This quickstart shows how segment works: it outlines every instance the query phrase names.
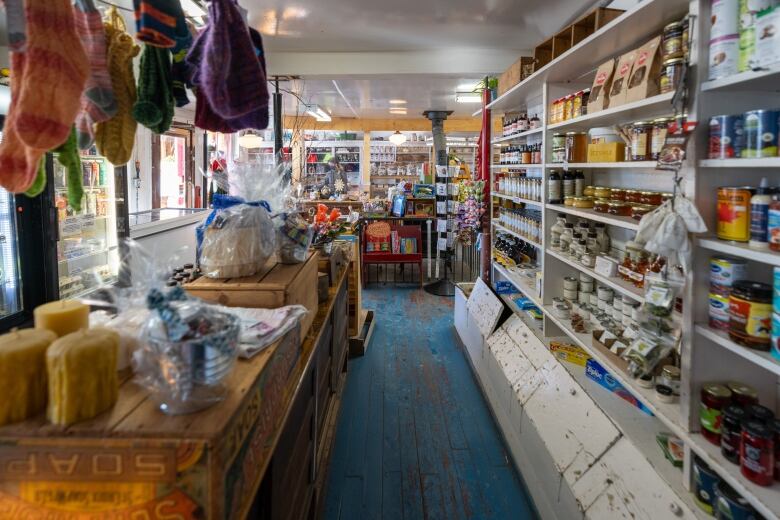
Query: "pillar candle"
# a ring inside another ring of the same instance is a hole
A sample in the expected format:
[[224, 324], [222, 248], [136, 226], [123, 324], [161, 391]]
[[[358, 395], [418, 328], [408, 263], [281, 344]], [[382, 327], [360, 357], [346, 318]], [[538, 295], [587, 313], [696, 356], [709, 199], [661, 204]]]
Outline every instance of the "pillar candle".
[[8, 333], [0, 336], [0, 395], [4, 396], [0, 401], [0, 425], [24, 420], [44, 411], [47, 397], [46, 358], [46, 351], [50, 344], [57, 339], [54, 333], [47, 330], [26, 329]]
[[84, 329], [89, 328], [89, 306], [78, 301], [74, 300], [61, 300], [48, 303], [37, 307], [34, 311], [34, 321], [36, 329], [43, 329], [52, 331], [59, 337]]

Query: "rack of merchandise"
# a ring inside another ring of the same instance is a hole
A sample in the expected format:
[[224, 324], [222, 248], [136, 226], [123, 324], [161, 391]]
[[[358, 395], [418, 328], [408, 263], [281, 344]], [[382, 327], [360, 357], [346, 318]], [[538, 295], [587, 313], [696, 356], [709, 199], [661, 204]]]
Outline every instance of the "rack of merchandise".
[[[650, 466], [643, 474], [657, 474], [671, 494], [675, 516], [704, 518], [696, 476], [709, 473], [767, 519], [780, 516], [780, 482], [758, 485], [721, 454], [721, 449], [701, 433], [702, 392], [712, 383], [749, 386], [756, 390], [759, 403], [775, 412], [780, 364], [770, 353], [741, 346], [725, 331], [710, 326], [711, 284], [711, 259], [727, 254], [727, 267], [741, 269], [747, 279], [779, 288], [780, 253], [743, 242], [725, 241], [716, 234], [721, 212], [715, 196], [721, 186], [758, 186], [768, 176], [770, 186], [779, 184], [772, 169], [780, 165], [777, 150], [745, 157], [709, 156], [709, 118], [779, 107], [780, 63], [769, 70], [751, 71], [710, 79], [708, 64], [711, 14], [709, 1], [645, 0], [555, 59], [487, 105], [493, 116], [503, 118], [505, 128], [517, 120], [538, 113], [540, 128], [517, 127], [492, 139], [491, 189], [493, 284], [511, 284], [518, 293], [538, 305], [543, 315], [540, 333], [531, 328], [549, 350], [554, 342], [565, 341], [596, 362], [633, 397], [635, 404], [653, 415], [614, 406], [615, 397], [592, 381], [586, 370], [555, 355], [565, 371], [546, 369], [544, 379], [555, 377], [555, 386], [576, 388], [588, 397], [579, 405], [601, 411]], [[639, 275], [652, 261], [633, 240], [642, 215], [667, 198], [674, 188], [674, 174], [655, 169], [658, 137], [654, 132], [675, 122], [671, 92], [654, 91], [599, 110], [582, 109], [590, 100], [579, 98], [580, 110], [561, 118], [559, 101], [589, 90], [601, 66], [645, 44], [686, 19], [692, 39], [689, 56], [687, 121], [699, 121], [680, 174], [680, 190], [696, 203], [711, 233], [695, 240], [693, 269], [682, 294], [683, 308], [672, 317], [683, 335], [678, 358], [680, 392], [671, 398], [625, 372], [626, 363], [559, 307], [565, 296], [597, 302], [602, 291], [613, 303], [600, 310], [628, 320], [645, 295]], [[577, 232], [582, 224], [585, 243], [592, 239], [604, 261], [597, 266], [562, 247], [561, 234]], [[681, 472], [664, 459], [654, 437], [646, 432], [668, 432], [678, 439], [684, 455]], [[641, 148], [624, 151], [620, 136], [611, 134], [614, 125], [626, 126], [646, 139]], [[512, 364], [504, 359], [490, 377], [511, 378]], [[514, 297], [501, 294], [507, 305], [527, 323], [528, 315], [512, 304]], [[582, 507], [576, 481], [583, 477], [563, 474]], [[507, 253], [525, 261], [521, 270], [505, 262]], [[596, 155], [588, 156], [587, 143], [604, 143]], [[582, 297], [582, 287], [593, 288], [593, 296]], [[605, 207], [594, 204], [600, 198], [613, 199]], [[522, 387], [510, 382], [518, 397], [522, 401]], [[747, 206], [755, 191], [747, 190]], [[599, 460], [608, 459], [608, 447]], [[533, 157], [538, 147], [542, 157]]]
[[401, 145], [395, 145], [386, 141], [373, 141], [371, 145], [372, 152], [370, 180], [371, 178], [370, 194], [372, 198], [385, 196], [389, 187], [397, 185], [401, 181], [412, 184], [421, 182], [425, 175], [429, 175], [432, 158], [432, 148], [423, 141], [409, 141]]
[[308, 189], [324, 181], [327, 168], [327, 158], [336, 157], [346, 172], [350, 187], [359, 187], [361, 183], [361, 170], [363, 154], [363, 141], [348, 141], [306, 141], [304, 167], [304, 188]]
[[456, 157], [468, 167], [468, 171], [473, 173], [475, 169], [477, 150], [476, 144], [464, 143], [463, 144], [457, 143], [448, 143], [447, 150], [448, 157]]

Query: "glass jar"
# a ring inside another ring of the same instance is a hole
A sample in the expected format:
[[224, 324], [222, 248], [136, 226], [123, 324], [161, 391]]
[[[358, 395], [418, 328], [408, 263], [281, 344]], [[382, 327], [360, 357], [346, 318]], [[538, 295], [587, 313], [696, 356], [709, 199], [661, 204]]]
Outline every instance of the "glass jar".
[[566, 214], [558, 213], [556, 223], [552, 226], [550, 231], [551, 241], [550, 247], [553, 249], [560, 249], [560, 244], [561, 234], [563, 233], [566, 222]]
[[605, 254], [609, 252], [611, 247], [611, 241], [609, 236], [606, 231], [606, 225], [603, 223], [597, 223], [594, 225], [596, 232], [597, 236], [597, 240], [599, 244], [599, 253]]
[[652, 128], [652, 123], [645, 121], [638, 121], [633, 124], [631, 128], [631, 161], [644, 161], [649, 160], [650, 135]]
[[573, 239], [574, 227], [574, 223], [565, 223], [563, 232], [561, 233], [560, 240], [560, 250], [565, 253], [567, 253], [570, 247], [571, 243]]
[[610, 199], [611, 195], [611, 188], [607, 187], [603, 187], [597, 186], [594, 190], [593, 196], [598, 199]]
[[683, 58], [687, 59], [689, 54], [689, 35], [690, 19], [689, 15], [686, 15], [681, 22], [682, 26], [682, 34], [681, 36], [683, 52]]
[[569, 171], [564, 171], [562, 178], [562, 186], [563, 194], [564, 198], [569, 197], [575, 196], [574, 177], [573, 173]]
[[561, 204], [563, 201], [562, 189], [562, 185], [561, 178], [559, 174], [556, 170], [552, 170], [548, 178], [548, 203], [553, 204]]
[[761, 486], [769, 486], [773, 483], [774, 465], [774, 433], [771, 427], [758, 420], [748, 420], [743, 424], [742, 433], [742, 440], [740, 452], [740, 470], [742, 475], [754, 483]]
[[623, 202], [610, 202], [608, 205], [607, 214], [618, 216], [630, 216], [630, 206]]
[[667, 131], [669, 125], [673, 119], [669, 117], [664, 117], [653, 120], [653, 125], [651, 137], [650, 154], [651, 160], [657, 160], [659, 156], [666, 139]]
[[610, 190], [610, 200], [615, 201], [626, 202], [626, 190], [618, 188], [614, 188]]
[[580, 113], [577, 115], [582, 116], [587, 115], [587, 107], [589, 100], [590, 93], [591, 89], [589, 88], [582, 91], [582, 97]]
[[594, 207], [594, 202], [592, 198], [588, 197], [572, 197], [572, 206], [576, 208], [590, 209]]
[[720, 446], [721, 428], [721, 418], [722, 410], [730, 403], [732, 395], [731, 391], [725, 386], [720, 384], [711, 383], [703, 385], [701, 390], [700, 417], [701, 433], [706, 439], [716, 446]]
[[565, 195], [563, 205], [569, 207], [573, 207], [574, 203], [574, 197], [572, 196], [566, 196]]
[[587, 133], [583, 132], [568, 132], [566, 135], [565, 157], [567, 162], [572, 163], [583, 163], [587, 161]]
[[625, 202], [630, 203], [640, 203], [641, 200], [640, 191], [636, 190], [625, 190]]
[[595, 190], [593, 186], [586, 186], [583, 190], [583, 196], [594, 197], [595, 197]]
[[563, 119], [565, 121], [570, 119], [574, 116], [572, 111], [573, 107], [573, 95], [569, 95], [564, 98]]
[[554, 134], [552, 138], [551, 153], [551, 163], [561, 163], [565, 162], [566, 156], [566, 134]]
[[659, 83], [659, 89], [661, 94], [666, 93], [673, 92], [677, 89], [682, 76], [682, 70], [685, 65], [684, 58], [673, 58], [663, 61]]
[[668, 200], [672, 199], [674, 196], [674, 194], [672, 193], [664, 192], [666, 193], [661, 193], [661, 203], [665, 202]]
[[663, 33], [662, 56], [664, 60], [683, 57], [683, 27], [681, 22], [672, 22], [664, 27]]
[[737, 404], [743, 407], [749, 407], [747, 406], [758, 404], [758, 394], [756, 389], [748, 385], [738, 382], [728, 382], [726, 385], [732, 393], [732, 401]]
[[587, 250], [590, 254], [597, 255], [600, 251], [599, 244], [597, 238], [598, 236], [596, 232], [588, 232], [586, 239], [586, 244]]
[[657, 206], [661, 205], [662, 201], [662, 195], [660, 192], [646, 191], [642, 191], [640, 194], [640, 198], [639, 203], [652, 206]]
[[742, 422], [747, 418], [745, 409], [738, 405], [732, 404], [725, 407], [722, 412], [721, 431], [721, 438], [720, 445], [722, 455], [729, 461], [735, 464], [739, 464], [742, 427]]
[[632, 204], [630, 208], [631, 209], [630, 216], [635, 220], [641, 220], [644, 215], [654, 210], [656, 207], [642, 204]]
[[584, 192], [585, 186], [584, 187], [585, 179], [584, 172], [580, 170], [576, 170], [573, 174], [574, 178], [574, 186], [575, 191], [574, 195], [577, 197], [581, 197], [585, 196]]
[[732, 283], [729, 300], [729, 336], [732, 341], [746, 347], [769, 352], [771, 345], [770, 331], [766, 324], [771, 323], [773, 289], [771, 285], [747, 280], [739, 280]]
[[595, 199], [593, 207], [594, 211], [601, 213], [607, 213], [609, 208], [610, 200], [601, 198], [603, 199]]
[[572, 109], [571, 116], [572, 118], [579, 117], [581, 114], [583, 91], [578, 91], [580, 92], [575, 93], [572, 102]]

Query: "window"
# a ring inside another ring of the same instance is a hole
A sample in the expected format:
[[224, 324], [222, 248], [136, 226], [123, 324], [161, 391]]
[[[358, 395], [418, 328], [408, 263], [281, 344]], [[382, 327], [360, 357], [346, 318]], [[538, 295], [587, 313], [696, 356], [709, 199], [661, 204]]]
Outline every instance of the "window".
[[164, 134], [154, 137], [152, 151], [153, 169], [152, 188], [152, 208], [188, 208], [193, 207], [195, 197], [194, 193], [193, 170], [194, 155], [192, 130], [185, 128], [174, 128]]

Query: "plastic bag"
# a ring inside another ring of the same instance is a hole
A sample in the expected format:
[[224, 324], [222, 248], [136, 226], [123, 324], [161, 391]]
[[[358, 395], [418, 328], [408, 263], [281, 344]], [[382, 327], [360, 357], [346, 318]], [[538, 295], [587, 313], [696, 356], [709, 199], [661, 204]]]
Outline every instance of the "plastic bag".
[[298, 213], [284, 213], [274, 219], [277, 226], [277, 257], [279, 262], [286, 264], [295, 264], [304, 262], [307, 257], [307, 253], [312, 241], [314, 234], [313, 228], [306, 220], [303, 216]]

